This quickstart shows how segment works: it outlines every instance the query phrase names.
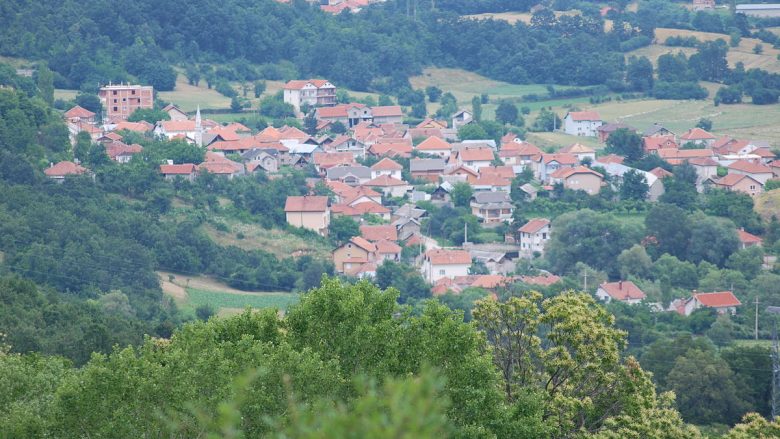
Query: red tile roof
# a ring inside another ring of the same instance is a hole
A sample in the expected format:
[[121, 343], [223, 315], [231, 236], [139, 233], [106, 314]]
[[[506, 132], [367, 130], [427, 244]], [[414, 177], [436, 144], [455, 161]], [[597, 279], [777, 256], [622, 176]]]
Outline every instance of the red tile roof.
[[137, 144], [129, 145], [119, 142], [113, 142], [113, 143], [106, 145], [106, 153], [112, 160], [116, 160], [117, 157], [121, 155], [129, 155], [141, 153], [143, 151], [143, 147]]
[[469, 265], [472, 263], [472, 259], [470, 255], [467, 251], [461, 250], [433, 249], [425, 253], [426, 258], [430, 260], [431, 264], [436, 265], [445, 265], [464, 264]]
[[62, 161], [44, 170], [44, 174], [50, 177], [63, 177], [67, 175], [78, 175], [87, 172], [87, 169], [75, 163], [68, 161]]
[[666, 136], [649, 136], [643, 138], [645, 150], [649, 151], [663, 149], [677, 149], [679, 146], [674, 139], [674, 135], [670, 135]]
[[360, 235], [369, 241], [378, 241], [383, 240], [396, 241], [398, 240], [398, 236], [396, 227], [391, 225], [360, 225]]
[[537, 218], [530, 220], [524, 225], [518, 229], [518, 232], [525, 233], [536, 233], [540, 230], [546, 226], [550, 225], [550, 220], [545, 218]]
[[381, 240], [376, 243], [377, 253], [384, 254], [399, 254], [402, 250], [400, 246], [393, 242], [386, 240]]
[[727, 174], [727, 175], [715, 181], [717, 185], [730, 187], [736, 185], [744, 179], [750, 179], [762, 186], [764, 185], [762, 184], [750, 176], [742, 174]]
[[492, 174], [482, 174], [475, 179], [470, 181], [471, 185], [480, 186], [503, 187], [511, 185], [511, 179], [502, 177], [498, 175]]
[[393, 116], [401, 117], [404, 115], [400, 106], [377, 106], [375, 107], [371, 107], [372, 115], [374, 117], [395, 117]]
[[551, 275], [531, 276], [521, 276], [520, 279], [523, 282], [530, 285], [534, 285], [549, 286], [562, 280], [559, 276], [550, 274]]
[[83, 118], [87, 119], [95, 116], [96, 114], [80, 106], [77, 105], [66, 112], [65, 111], [65, 116], [70, 119], [71, 118]]
[[373, 170], [403, 170], [402, 166], [396, 162], [388, 158], [384, 158], [370, 167]]
[[461, 149], [458, 153], [461, 161], [491, 161], [494, 159], [493, 150], [489, 148], [468, 148], [464, 149]]
[[452, 146], [450, 144], [439, 137], [435, 136], [429, 137], [418, 145], [417, 145], [416, 149], [421, 151], [432, 150], [451, 150]]
[[350, 242], [362, 249], [366, 251], [370, 253], [376, 252], [377, 248], [374, 244], [359, 236], [350, 238]]
[[153, 130], [154, 126], [145, 121], [137, 122], [120, 121], [116, 125], [114, 129], [116, 131], [126, 130], [136, 132], [147, 132]]
[[404, 186], [408, 184], [403, 181], [387, 175], [381, 175], [362, 184], [371, 187], [387, 187]]
[[284, 212], [323, 212], [327, 211], [328, 197], [324, 196], [287, 196]]
[[548, 164], [554, 161], [559, 163], [562, 165], [573, 165], [578, 163], [579, 161], [575, 155], [566, 153], [560, 153], [558, 154], [542, 154], [541, 158], [544, 163]]
[[744, 172], [750, 174], [772, 173], [772, 170], [768, 167], [762, 164], [750, 161], [744, 160], [738, 160], [729, 165], [728, 168], [730, 170], [734, 170]]
[[741, 305], [741, 303], [731, 291], [722, 291], [724, 292], [702, 293], [694, 293], [693, 297], [700, 302], [703, 306], [716, 308], [725, 307], [732, 307]]
[[494, 176], [501, 178], [509, 179], [513, 179], [515, 176], [513, 168], [510, 166], [497, 166], [495, 167], [483, 167], [479, 169], [479, 174], [487, 176], [487, 175]]
[[488, 274], [490, 275], [475, 275], [476, 279], [472, 281], [470, 286], [473, 287], [488, 289], [492, 289], [512, 283], [512, 278], [506, 277], [507, 276]]
[[718, 163], [711, 158], [709, 157], [696, 157], [686, 161], [691, 165], [696, 166], [718, 166]]
[[762, 239], [759, 237], [743, 230], [742, 228], [737, 230], [738, 237], [741, 243], [746, 244], [758, 244], [762, 243]]
[[603, 179], [603, 175], [591, 169], [584, 166], [578, 166], [574, 168], [560, 168], [551, 174], [550, 175], [551, 178], [564, 179], [576, 174], [591, 174]]
[[188, 175], [193, 174], [196, 170], [196, 166], [190, 163], [188, 164], [160, 165], [160, 170], [162, 174], [167, 175]]
[[631, 281], [620, 281], [618, 282], [604, 283], [599, 286], [599, 288], [604, 290], [609, 296], [616, 300], [622, 301], [634, 299], [642, 300], [646, 297], [645, 293], [640, 289]]
[[670, 172], [660, 167], [656, 167], [650, 171], [649, 172], [657, 177], [657, 178], [662, 179], [664, 178], [673, 176], [673, 173]]
[[601, 121], [601, 117], [597, 112], [593, 111], [582, 111], [578, 112], [569, 112], [568, 115], [572, 117], [570, 118], [575, 121]]
[[579, 143], [575, 143], [567, 147], [563, 148], [558, 151], [560, 153], [578, 154], [589, 153], [593, 153], [596, 151], [592, 148]]
[[625, 158], [621, 156], [614, 154], [610, 154], [596, 158], [599, 163], [611, 164], [609, 163], [617, 164], [621, 164], [624, 162]]
[[341, 165], [351, 165], [355, 163], [355, 159], [354, 154], [347, 152], [331, 152], [327, 153], [323, 152], [318, 152], [313, 154], [313, 160], [316, 165], [322, 168], [328, 168]]
[[321, 88], [329, 82], [327, 80], [319, 79], [311, 79], [309, 80], [292, 80], [286, 83], [283, 89], [290, 90], [299, 90], [303, 88], [308, 84], [310, 84], [317, 88]]
[[712, 134], [700, 128], [693, 128], [680, 136], [681, 140], [691, 141], [696, 140], [715, 140], [715, 136]]
[[164, 131], [168, 133], [172, 132], [183, 131], [195, 131], [195, 121], [189, 120], [184, 120], [178, 121], [169, 120], [158, 122]]

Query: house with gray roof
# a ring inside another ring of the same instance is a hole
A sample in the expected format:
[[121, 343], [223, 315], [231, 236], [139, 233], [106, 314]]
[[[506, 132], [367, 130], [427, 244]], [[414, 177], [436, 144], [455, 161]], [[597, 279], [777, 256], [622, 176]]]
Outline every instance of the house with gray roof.
[[512, 218], [514, 208], [511, 202], [511, 199], [508, 193], [503, 191], [487, 192], [477, 192], [472, 198], [470, 204], [472, 214], [476, 216], [484, 223], [493, 223], [497, 222], [510, 221]]

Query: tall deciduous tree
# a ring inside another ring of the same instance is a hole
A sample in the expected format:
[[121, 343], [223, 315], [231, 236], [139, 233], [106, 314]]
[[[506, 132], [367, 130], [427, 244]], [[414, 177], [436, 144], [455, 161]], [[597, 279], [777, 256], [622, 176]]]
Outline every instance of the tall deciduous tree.
[[637, 133], [622, 127], [612, 133], [607, 140], [607, 150], [608, 152], [623, 156], [630, 162], [634, 162], [639, 160], [645, 155], [644, 151], [642, 138]]

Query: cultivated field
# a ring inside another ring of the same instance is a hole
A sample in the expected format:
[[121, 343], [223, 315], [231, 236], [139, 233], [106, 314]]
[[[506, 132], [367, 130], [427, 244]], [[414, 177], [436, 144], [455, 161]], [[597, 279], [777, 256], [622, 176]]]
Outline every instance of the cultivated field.
[[[162, 290], [174, 300], [179, 307], [186, 311], [193, 311], [200, 305], [210, 305], [221, 315], [228, 315], [241, 312], [247, 306], [260, 309], [274, 307], [284, 311], [290, 305], [296, 303], [299, 299], [299, 295], [285, 292], [248, 292], [234, 289], [216, 280], [203, 276], [189, 276], [165, 272], [159, 272]], [[168, 280], [173, 276], [173, 281]]]

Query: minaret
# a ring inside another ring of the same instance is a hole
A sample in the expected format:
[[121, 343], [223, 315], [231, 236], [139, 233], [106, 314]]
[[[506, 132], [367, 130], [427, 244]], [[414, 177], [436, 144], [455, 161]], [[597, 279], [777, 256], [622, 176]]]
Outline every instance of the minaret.
[[202, 147], [203, 145], [203, 140], [202, 135], [203, 135], [201, 115], [200, 112], [199, 105], [198, 105], [195, 118], [195, 136], [194, 140], [197, 146]]

